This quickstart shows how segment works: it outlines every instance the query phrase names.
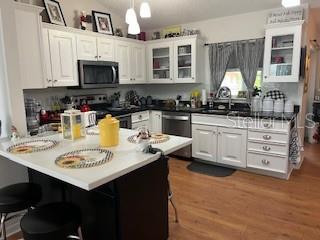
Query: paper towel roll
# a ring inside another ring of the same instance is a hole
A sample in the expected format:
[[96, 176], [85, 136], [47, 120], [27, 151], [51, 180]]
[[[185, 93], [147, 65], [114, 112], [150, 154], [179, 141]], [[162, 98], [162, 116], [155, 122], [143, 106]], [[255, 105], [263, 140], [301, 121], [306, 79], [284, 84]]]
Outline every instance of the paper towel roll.
[[201, 100], [202, 100], [202, 104], [203, 106], [207, 105], [207, 94], [206, 89], [202, 89]]

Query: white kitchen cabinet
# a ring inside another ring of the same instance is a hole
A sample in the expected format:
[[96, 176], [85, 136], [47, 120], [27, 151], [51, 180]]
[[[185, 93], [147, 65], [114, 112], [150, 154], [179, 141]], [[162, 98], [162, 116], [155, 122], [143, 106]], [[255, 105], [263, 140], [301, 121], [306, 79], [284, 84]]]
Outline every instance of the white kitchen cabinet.
[[193, 124], [192, 127], [192, 136], [193, 140], [192, 149], [192, 157], [197, 158], [205, 160], [212, 162], [217, 162], [217, 157], [218, 135], [218, 128], [214, 126], [210, 126]]
[[74, 34], [55, 30], [49, 30], [49, 41], [50, 55], [52, 75], [52, 79], [48, 80], [52, 82], [52, 87], [71, 86], [78, 86], [79, 84], [78, 74], [77, 57], [76, 42], [76, 38]]
[[134, 43], [127, 41], [116, 41], [116, 59], [119, 64], [119, 78], [120, 84], [132, 84], [145, 83], [146, 81], [145, 64], [143, 64], [145, 61], [145, 48], [144, 44], [140, 44]]
[[233, 166], [245, 168], [247, 164], [247, 158], [246, 160], [247, 150], [247, 130], [242, 129], [238, 129], [219, 127], [218, 130], [218, 158], [217, 162], [220, 163]]
[[120, 84], [128, 84], [132, 83], [131, 78], [132, 80], [131, 73], [131, 60], [130, 43], [125, 41], [117, 41], [116, 44], [116, 60], [119, 64], [119, 80]]
[[147, 54], [148, 58], [148, 67], [149, 83], [195, 83], [200, 82], [203, 77], [204, 67], [203, 61], [204, 57], [203, 50], [203, 43], [198, 36], [197, 35], [171, 39], [157, 40], [148, 44], [148, 50]]
[[173, 48], [174, 50], [174, 45], [172, 41], [168, 41], [170, 42], [162, 42], [151, 44], [148, 45], [148, 55], [149, 77], [149, 82], [152, 83], [173, 83], [174, 81], [173, 77], [174, 73], [174, 53]]
[[160, 111], [151, 111], [150, 116], [150, 128], [151, 132], [156, 133], [162, 133], [162, 112]]
[[77, 49], [78, 59], [80, 60], [97, 61], [97, 60], [102, 61], [114, 61], [114, 41], [115, 40], [106, 38], [100, 37], [89, 36], [85, 35], [79, 34], [77, 36]]
[[21, 74], [22, 86], [23, 89], [35, 89], [42, 88], [46, 87], [45, 77], [46, 75], [44, 61], [44, 55], [43, 48], [39, 47], [43, 45], [41, 22], [41, 18], [40, 14], [43, 10], [43, 8], [25, 4], [15, 3], [15, 14], [19, 59], [19, 65]]
[[191, 38], [193, 39], [179, 40], [174, 42], [174, 79], [175, 83], [191, 83], [196, 82], [196, 72], [197, 40], [196, 38]]
[[135, 43], [131, 44], [131, 71], [132, 81], [135, 83], [145, 83], [146, 81], [146, 64], [142, 64], [146, 62], [146, 55], [145, 46], [142, 44], [133, 44]]
[[114, 44], [115, 46], [115, 41], [112, 39], [111, 39], [104, 37], [98, 37], [97, 40], [98, 58], [99, 60], [104, 61], [114, 61], [115, 59], [115, 50]]
[[302, 31], [303, 21], [298, 21], [296, 22], [277, 24], [267, 25], [266, 30], [265, 48], [264, 55], [264, 82], [298, 82], [299, 80], [300, 63], [301, 51]]
[[53, 79], [52, 75], [51, 62], [50, 51], [49, 40], [49, 36], [48, 29], [43, 28], [45, 29], [42, 30], [43, 40], [43, 48], [44, 54], [45, 72], [45, 87], [52, 87], [52, 79]]
[[78, 35], [76, 36], [77, 40], [77, 52], [78, 58], [79, 60], [83, 60], [96, 61], [98, 57], [97, 42], [97, 41], [96, 37], [89, 36], [85, 35]]
[[132, 128], [133, 130], [137, 130], [141, 128], [150, 129], [150, 115], [149, 111], [145, 111], [141, 112], [133, 113], [131, 117], [132, 121]]

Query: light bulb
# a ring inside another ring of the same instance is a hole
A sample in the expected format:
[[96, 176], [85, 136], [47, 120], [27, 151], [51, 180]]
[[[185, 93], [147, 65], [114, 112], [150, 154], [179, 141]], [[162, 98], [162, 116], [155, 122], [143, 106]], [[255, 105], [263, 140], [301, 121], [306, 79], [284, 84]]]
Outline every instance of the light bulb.
[[283, 7], [287, 8], [292, 7], [299, 6], [301, 2], [300, 0], [282, 0], [282, 3]]
[[148, 2], [142, 2], [141, 6], [140, 7], [140, 14], [141, 18], [149, 18], [151, 17], [151, 13], [150, 6]]
[[140, 29], [139, 23], [136, 21], [134, 22], [130, 24], [129, 23], [128, 32], [129, 34], [136, 35], [140, 33], [141, 32]]
[[125, 20], [127, 24], [131, 24], [135, 22], [137, 22], [137, 17], [135, 12], [133, 8], [129, 8], [126, 13], [126, 18]]

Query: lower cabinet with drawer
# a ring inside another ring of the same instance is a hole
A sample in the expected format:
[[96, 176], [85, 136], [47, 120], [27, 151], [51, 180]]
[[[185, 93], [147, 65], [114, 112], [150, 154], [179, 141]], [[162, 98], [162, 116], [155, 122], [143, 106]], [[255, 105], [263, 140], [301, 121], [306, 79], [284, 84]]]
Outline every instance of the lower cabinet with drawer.
[[247, 163], [247, 167], [263, 170], [281, 173], [286, 174], [287, 172], [288, 164], [288, 160], [286, 156], [276, 156], [268, 155], [260, 153], [253, 153], [249, 152], [248, 155]]
[[144, 112], [139, 112], [132, 114], [131, 119], [132, 117], [132, 129], [134, 130], [138, 130], [139, 128], [143, 128], [150, 129], [150, 124], [149, 117], [150, 119], [149, 111], [142, 111]]
[[193, 140], [192, 149], [192, 156], [197, 159], [214, 164], [220, 164], [236, 168], [240, 168], [244, 170], [261, 174], [287, 179], [290, 175], [292, 168], [289, 162], [290, 122], [283, 122], [274, 120], [262, 119], [253, 121], [246, 126], [238, 123], [234, 124], [234, 119], [223, 116], [192, 114], [192, 136]]

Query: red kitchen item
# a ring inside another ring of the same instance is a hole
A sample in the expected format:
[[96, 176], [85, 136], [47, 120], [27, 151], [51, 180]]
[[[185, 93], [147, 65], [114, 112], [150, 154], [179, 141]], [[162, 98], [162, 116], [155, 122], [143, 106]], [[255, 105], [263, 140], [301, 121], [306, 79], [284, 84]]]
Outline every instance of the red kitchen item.
[[49, 115], [47, 111], [43, 109], [40, 111], [40, 124], [47, 124], [49, 121]]
[[284, 57], [280, 56], [275, 56], [273, 59], [273, 61], [274, 63], [279, 64], [284, 63]]
[[146, 41], [146, 32], [140, 32], [142, 33], [138, 34], [138, 39], [142, 41]]
[[80, 112], [89, 112], [91, 110], [89, 105], [88, 104], [84, 104], [82, 105], [80, 110], [82, 111]]
[[87, 100], [86, 99], [82, 99], [81, 102], [81, 107], [80, 108], [81, 112], [89, 112], [91, 110], [89, 105], [88, 104]]

